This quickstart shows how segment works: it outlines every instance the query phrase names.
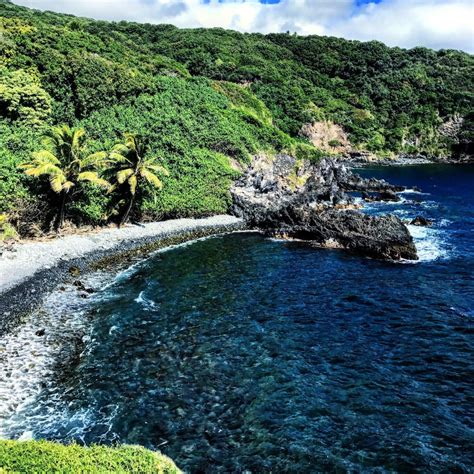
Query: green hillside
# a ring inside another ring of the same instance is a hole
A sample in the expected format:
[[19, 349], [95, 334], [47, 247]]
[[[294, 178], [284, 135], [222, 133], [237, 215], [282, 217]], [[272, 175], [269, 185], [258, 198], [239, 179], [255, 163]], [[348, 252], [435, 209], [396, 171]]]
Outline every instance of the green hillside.
[[[137, 192], [136, 217], [151, 219], [184, 216], [203, 216], [228, 210], [230, 184], [254, 153], [283, 151], [313, 159], [331, 151], [337, 152], [341, 146], [381, 154], [423, 152], [432, 155], [449, 155], [457, 140], [439, 133], [442, 123], [467, 117], [459, 132], [465, 142], [470, 142], [473, 104], [473, 57], [463, 52], [389, 48], [378, 42], [366, 43], [314, 36], [244, 34], [220, 29], [184, 30], [168, 25], [103, 22], [32, 10], [0, 0], [0, 213], [8, 213], [10, 221], [26, 233], [34, 220], [40, 228], [51, 222], [58, 197], [45, 180], [26, 176], [17, 166], [31, 159], [31, 153], [43, 148], [41, 137], [50, 126], [66, 124], [85, 129], [84, 152], [109, 151], [127, 132], [142, 136], [148, 150], [170, 173], [162, 177], [163, 189], [159, 192], [146, 183]], [[102, 224], [118, 213], [121, 200], [92, 182], [82, 182], [69, 196], [67, 217], [77, 223]], [[337, 128], [338, 137], [328, 136], [329, 149], [318, 150], [301, 131], [310, 124], [328, 124]], [[107, 175], [105, 167], [98, 172]]]

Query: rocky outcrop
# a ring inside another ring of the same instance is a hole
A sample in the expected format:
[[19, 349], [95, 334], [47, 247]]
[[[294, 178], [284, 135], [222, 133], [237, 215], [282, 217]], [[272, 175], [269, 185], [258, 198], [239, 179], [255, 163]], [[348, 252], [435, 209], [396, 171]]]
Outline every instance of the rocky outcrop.
[[331, 248], [342, 248], [370, 257], [396, 260], [403, 259], [417, 260], [416, 250], [411, 235], [401, 220], [394, 216], [374, 217], [355, 210], [357, 206], [354, 199], [349, 193], [354, 192], [376, 193], [381, 200], [385, 195], [391, 198], [404, 188], [391, 185], [384, 180], [364, 179], [348, 170], [344, 165], [331, 159], [325, 159], [316, 164], [298, 160], [288, 155], [281, 154], [272, 159], [263, 155], [257, 156], [248, 170], [232, 188], [234, 214], [245, 219], [250, 226], [260, 229], [270, 235], [307, 241], [316, 246]]

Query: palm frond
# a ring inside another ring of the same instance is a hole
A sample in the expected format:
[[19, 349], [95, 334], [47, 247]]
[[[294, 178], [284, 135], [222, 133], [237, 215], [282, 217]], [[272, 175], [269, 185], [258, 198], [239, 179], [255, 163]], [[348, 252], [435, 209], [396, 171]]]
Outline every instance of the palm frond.
[[121, 170], [117, 172], [117, 180], [119, 184], [122, 184], [129, 178], [134, 174], [134, 170], [130, 168], [126, 168], [128, 169]]
[[111, 160], [111, 161], [119, 163], [127, 163], [131, 164], [130, 160], [124, 155], [118, 152], [114, 151], [113, 151], [109, 153], [109, 157]]
[[147, 162], [146, 167], [156, 172], [160, 173], [165, 176], [169, 176], [170, 174], [168, 170], [164, 167], [160, 165], [154, 164], [148, 164]]
[[66, 177], [61, 173], [57, 173], [59, 174], [55, 174], [51, 175], [50, 180], [50, 184], [51, 188], [55, 193], [59, 193], [63, 190], [63, 186], [66, 181]]
[[129, 185], [131, 194], [134, 195], [136, 191], [137, 183], [137, 177], [136, 175], [132, 175], [128, 180]]
[[129, 150], [137, 152], [137, 136], [134, 134], [129, 133], [125, 133], [125, 144]]
[[83, 172], [78, 175], [78, 181], [86, 181], [101, 187], [107, 188], [107, 190], [110, 186], [110, 183], [104, 179], [100, 178], [97, 172], [87, 171], [88, 172]]
[[34, 152], [32, 155], [33, 159], [36, 160], [43, 162], [47, 161], [56, 165], [60, 165], [61, 163], [60, 161], [51, 151], [47, 150], [41, 150], [38, 152]]
[[69, 192], [70, 189], [76, 185], [74, 183], [70, 181], [66, 181], [63, 185], [63, 190], [66, 190], [64, 191]]
[[144, 179], [155, 187], [162, 190], [163, 184], [159, 178], [154, 174], [150, 171], [146, 169], [141, 169], [140, 174]]
[[112, 149], [112, 152], [115, 152], [124, 155], [128, 154], [130, 151], [130, 150], [125, 144], [119, 143], [120, 144], [116, 144]]
[[22, 165], [23, 170], [24, 168], [24, 173], [28, 176], [34, 177], [38, 177], [44, 175], [53, 175], [62, 174], [62, 170], [58, 167], [49, 163], [40, 163], [33, 162]]
[[100, 165], [105, 161], [108, 156], [107, 152], [101, 151], [103, 152], [96, 152], [91, 154], [87, 156], [82, 160], [83, 162], [83, 166], [94, 165]]
[[72, 134], [71, 147], [72, 149], [77, 150], [80, 148], [81, 144], [81, 140], [85, 135], [86, 134], [85, 129], [81, 128], [77, 129], [71, 130]]

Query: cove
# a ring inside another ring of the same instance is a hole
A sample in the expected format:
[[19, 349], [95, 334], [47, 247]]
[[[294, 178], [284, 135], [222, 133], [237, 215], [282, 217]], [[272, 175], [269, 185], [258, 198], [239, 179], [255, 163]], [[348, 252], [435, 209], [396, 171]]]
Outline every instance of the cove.
[[417, 244], [426, 246], [420, 264], [398, 264], [361, 258], [339, 251], [316, 250], [296, 242], [273, 241], [253, 233], [238, 233], [205, 240], [159, 253], [132, 268], [84, 304], [91, 325], [82, 353], [43, 389], [22, 423], [11, 428], [12, 438], [31, 428], [35, 437], [85, 443], [130, 443], [162, 450], [187, 472], [201, 472], [430, 471], [468, 472], [474, 461], [470, 445], [472, 434], [473, 352], [472, 328], [474, 289], [472, 274], [474, 259], [473, 167], [420, 168], [367, 171], [407, 185], [418, 184], [426, 194], [406, 193], [402, 203], [369, 205], [367, 212], [395, 212], [408, 219], [422, 213], [435, 221], [432, 228], [415, 229]]

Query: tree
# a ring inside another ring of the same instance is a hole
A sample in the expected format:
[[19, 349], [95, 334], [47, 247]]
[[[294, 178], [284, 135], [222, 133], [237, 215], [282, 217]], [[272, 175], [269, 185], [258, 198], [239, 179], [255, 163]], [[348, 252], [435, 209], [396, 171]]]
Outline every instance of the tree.
[[48, 119], [51, 113], [51, 98], [47, 92], [42, 88], [39, 75], [27, 72], [21, 69], [14, 71], [9, 71], [5, 66], [0, 66], [0, 116], [19, 121], [29, 125], [40, 126]]
[[157, 174], [168, 176], [168, 170], [158, 163], [159, 158], [155, 157], [147, 157], [148, 147], [142, 136], [131, 134], [124, 134], [124, 142], [114, 146], [109, 156], [111, 163], [111, 168], [115, 176], [116, 183], [112, 186], [111, 191], [115, 190], [119, 186], [126, 189], [125, 190], [128, 195], [128, 203], [122, 216], [120, 221], [119, 226], [126, 224], [128, 220], [135, 201], [137, 191], [143, 183], [149, 183], [154, 188], [161, 189], [163, 185]]
[[58, 212], [55, 225], [57, 230], [61, 229], [64, 224], [65, 210], [68, 198], [72, 198], [75, 193], [79, 191], [79, 183], [88, 182], [104, 188], [110, 188], [109, 182], [99, 176], [98, 170], [106, 163], [107, 153], [101, 152], [87, 154], [84, 144], [85, 130], [81, 128], [71, 128], [66, 125], [50, 129], [44, 136], [45, 149], [38, 152], [33, 153], [31, 161], [20, 165], [26, 175], [34, 177], [48, 176], [51, 189], [60, 196]]

